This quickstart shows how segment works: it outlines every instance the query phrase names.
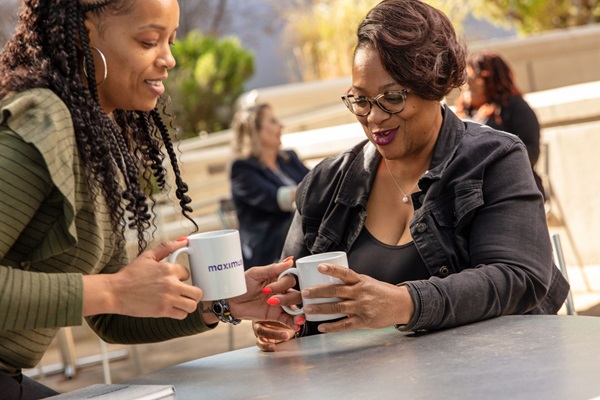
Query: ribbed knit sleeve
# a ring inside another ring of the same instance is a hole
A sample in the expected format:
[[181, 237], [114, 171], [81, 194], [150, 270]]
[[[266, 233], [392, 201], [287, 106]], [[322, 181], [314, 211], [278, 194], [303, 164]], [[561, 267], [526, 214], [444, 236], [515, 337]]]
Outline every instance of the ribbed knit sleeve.
[[[157, 342], [200, 333], [215, 327], [216, 325], [207, 326], [203, 323], [199, 310], [189, 314], [185, 320], [179, 320], [167, 318], [141, 318], [118, 315], [97, 315], [85, 318], [88, 324], [104, 341], [111, 343], [134, 344]], [[124, 265], [129, 262], [126, 249], [122, 247], [116, 253], [114, 258], [103, 268], [102, 273], [115, 273]]]
[[204, 324], [199, 311], [195, 311], [182, 321], [168, 318], [137, 318], [118, 315], [99, 315], [87, 318], [87, 322], [98, 335], [104, 340], [109, 343], [135, 344], [144, 343], [158, 342], [200, 333], [215, 327], [217, 325], [208, 326]]
[[[0, 330], [24, 330], [40, 327], [49, 328], [81, 324], [82, 300], [82, 280], [80, 274], [51, 274], [29, 271], [30, 263], [43, 253], [59, 252], [64, 248], [72, 246], [74, 240], [64, 233], [69, 230], [70, 221], [59, 217], [68, 203], [63, 194], [53, 191], [54, 185], [43, 156], [34, 145], [28, 143], [20, 136], [8, 129], [2, 129], [0, 136]], [[48, 206], [41, 210], [43, 204], [49, 204], [49, 198], [54, 203], [53, 207]], [[35, 234], [45, 230], [43, 235]], [[7, 128], [7, 123], [0, 125]], [[36, 125], [43, 129], [43, 124]]]
[[24, 271], [7, 267], [0, 267], [0, 330], [26, 330], [41, 326], [51, 328], [78, 325], [82, 322], [82, 312], [81, 301], [77, 301], [82, 290], [82, 278], [80, 274], [52, 274]]

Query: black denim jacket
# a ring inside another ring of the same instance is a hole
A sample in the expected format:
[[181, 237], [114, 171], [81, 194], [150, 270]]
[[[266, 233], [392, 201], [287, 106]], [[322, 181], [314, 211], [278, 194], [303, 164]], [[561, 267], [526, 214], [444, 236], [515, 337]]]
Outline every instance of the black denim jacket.
[[[542, 196], [535, 184], [525, 147], [519, 137], [474, 123], [462, 121], [446, 106], [442, 105], [444, 119], [429, 169], [419, 181], [421, 191], [411, 195], [415, 209], [410, 225], [412, 238], [432, 277], [428, 280], [404, 282], [416, 306], [413, 319], [401, 330], [442, 329], [508, 314], [555, 314], [564, 302], [570, 287], [554, 263]], [[364, 141], [340, 155], [324, 160], [307, 175], [297, 191], [297, 210], [284, 247], [283, 256], [293, 255], [297, 258], [313, 253], [338, 250], [349, 251], [364, 225], [367, 203], [381, 156], [370, 142]]]

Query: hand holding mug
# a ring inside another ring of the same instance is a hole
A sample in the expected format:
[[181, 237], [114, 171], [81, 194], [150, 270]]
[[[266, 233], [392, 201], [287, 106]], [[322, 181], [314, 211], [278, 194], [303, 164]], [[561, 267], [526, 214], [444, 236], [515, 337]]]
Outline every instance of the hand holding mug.
[[162, 259], [186, 244], [182, 241], [173, 241], [164, 243], [152, 249], [144, 251], [130, 263], [114, 274], [96, 274], [83, 276], [83, 316], [102, 314], [118, 314], [139, 317], [166, 317], [178, 319], [183, 319], [196, 309], [202, 295], [202, 290], [184, 283], [189, 277], [189, 271], [181, 265], [168, 263]]
[[[169, 258], [170, 262], [174, 263], [178, 255], [184, 252], [188, 254], [193, 285], [199, 287], [204, 292], [200, 301], [207, 302], [224, 299], [228, 299], [229, 310], [234, 319], [262, 319], [276, 321], [295, 329], [297, 325], [294, 318], [283, 312], [280, 307], [272, 307], [267, 304], [267, 299], [275, 293], [279, 302], [284, 305], [295, 304], [300, 296], [297, 292], [285, 293], [296, 284], [292, 277], [280, 281], [276, 280], [282, 271], [291, 266], [291, 259], [283, 262], [262, 267], [254, 267], [244, 272], [239, 235], [237, 230], [230, 229], [196, 234], [188, 237], [188, 245], [172, 253]], [[209, 312], [203, 315], [207, 324], [217, 322], [216, 317]], [[205, 304], [202, 308], [209, 309], [211, 304]]]
[[282, 262], [272, 264], [268, 266], [254, 267], [246, 271], [246, 279], [248, 290], [245, 294], [229, 299], [229, 303], [232, 314], [237, 318], [244, 319], [275, 321], [287, 326], [296, 331], [299, 324], [303, 323], [303, 318], [291, 316], [283, 311], [282, 307], [267, 304], [267, 299], [276, 300], [268, 303], [284, 306], [296, 304], [300, 301], [299, 291], [289, 290], [295, 286], [295, 279], [290, 276], [278, 279], [281, 273], [292, 266], [293, 261], [291, 257]]
[[338, 296], [344, 300], [336, 303], [325, 303], [305, 305], [304, 310], [308, 318], [312, 314], [321, 314], [344, 313], [349, 317], [336, 322], [320, 324], [317, 329], [321, 332], [337, 332], [355, 329], [377, 329], [399, 324], [407, 324], [411, 319], [414, 312], [414, 303], [406, 286], [402, 285], [396, 286], [336, 265], [322, 264], [317, 268], [321, 273], [341, 280], [343, 285], [335, 287], [330, 285], [326, 286], [319, 286], [303, 289], [301, 294], [303, 299], [312, 299], [326, 297]]
[[175, 263], [177, 256], [184, 252], [188, 254], [193, 285], [201, 289], [203, 293], [202, 301], [228, 299], [246, 293], [246, 282], [239, 235], [238, 231], [233, 229], [196, 233], [187, 237], [188, 245], [172, 253], [169, 258], [169, 263]]
[[[323, 263], [327, 263], [339, 266], [341, 268], [348, 268], [348, 264], [347, 257], [345, 252], [337, 251], [339, 252], [332, 252], [317, 254], [301, 258], [296, 261], [296, 268], [291, 268], [282, 272], [278, 279], [280, 279], [290, 274], [295, 274], [298, 278], [301, 291], [311, 287], [327, 285], [342, 285], [345, 283], [338, 278], [322, 274], [318, 269], [318, 266]], [[290, 315], [297, 315], [306, 314], [306, 320], [311, 321], [324, 321], [342, 318], [346, 316], [345, 314], [335, 313], [325, 313], [321, 314], [315, 313], [305, 313], [303, 308], [295, 309], [294, 310], [282, 304], [282, 308]], [[314, 304], [338, 302], [343, 299], [336, 297], [324, 296], [320, 298], [305, 298], [303, 295], [302, 302], [305, 306]]]

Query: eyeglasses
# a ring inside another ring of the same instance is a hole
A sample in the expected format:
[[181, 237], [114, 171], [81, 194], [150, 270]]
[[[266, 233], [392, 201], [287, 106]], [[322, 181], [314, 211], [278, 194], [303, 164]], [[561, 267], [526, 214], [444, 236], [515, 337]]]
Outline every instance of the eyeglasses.
[[357, 96], [350, 94], [341, 96], [342, 100], [348, 109], [354, 114], [358, 116], [364, 117], [369, 115], [374, 101], [381, 110], [389, 114], [397, 114], [404, 110], [406, 103], [406, 97], [409, 92], [408, 88], [402, 90], [395, 90], [382, 93], [372, 98], [365, 96]]

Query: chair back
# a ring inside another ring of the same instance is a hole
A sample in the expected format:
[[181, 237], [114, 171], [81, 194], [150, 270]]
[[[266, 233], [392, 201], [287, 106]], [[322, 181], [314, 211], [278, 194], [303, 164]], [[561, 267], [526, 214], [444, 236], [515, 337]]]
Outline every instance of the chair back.
[[219, 199], [219, 204], [217, 209], [217, 213], [220, 221], [224, 229], [239, 229], [239, 224], [235, 207], [235, 205], [232, 199], [228, 197]]
[[[554, 254], [555, 259], [558, 266], [561, 272], [567, 281], [569, 281], [568, 274], [561, 243], [559, 234], [556, 233], [552, 235], [552, 243]], [[566, 310], [568, 315], [577, 315], [575, 310], [571, 290], [570, 288], [565, 302]]]

